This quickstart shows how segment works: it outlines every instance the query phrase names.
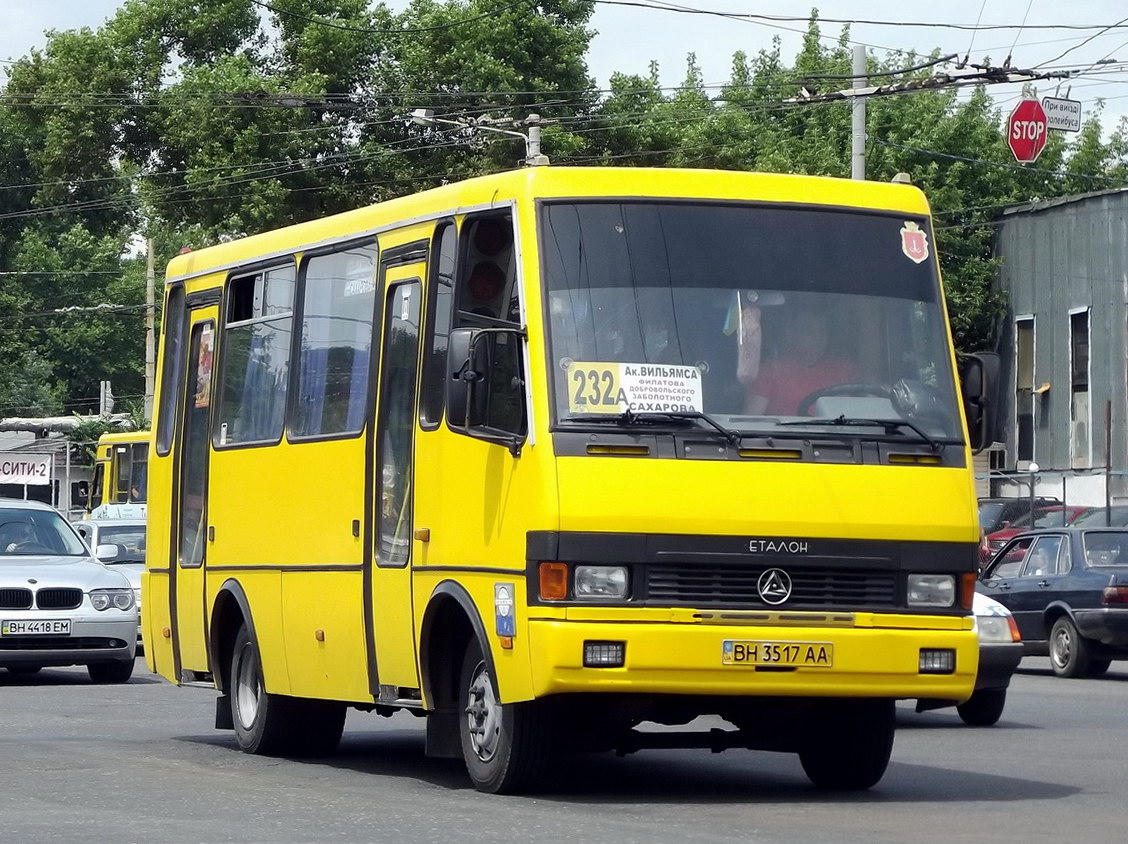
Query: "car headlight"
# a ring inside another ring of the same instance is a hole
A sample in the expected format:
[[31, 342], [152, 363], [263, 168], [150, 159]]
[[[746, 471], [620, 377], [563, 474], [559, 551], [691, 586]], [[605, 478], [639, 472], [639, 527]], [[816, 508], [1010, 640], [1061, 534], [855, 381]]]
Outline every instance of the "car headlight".
[[134, 593], [131, 589], [104, 589], [92, 590], [90, 594], [91, 604], [95, 610], [104, 611], [113, 608], [124, 611], [133, 608], [135, 604]]
[[627, 598], [628, 590], [628, 576], [626, 566], [606, 566], [576, 565], [574, 572], [574, 599], [579, 600], [611, 600]]
[[955, 604], [956, 585], [955, 576], [948, 574], [909, 574], [907, 581], [907, 602], [908, 606], [927, 607], [951, 607]]
[[1004, 539], [992, 539], [987, 541], [988, 546], [992, 551], [996, 551], [1002, 548], [1008, 541]]
[[991, 606], [976, 615], [975, 619], [977, 632], [981, 642], [994, 643], [1005, 643], [1022, 641], [1016, 622], [1007, 609], [1001, 607]]

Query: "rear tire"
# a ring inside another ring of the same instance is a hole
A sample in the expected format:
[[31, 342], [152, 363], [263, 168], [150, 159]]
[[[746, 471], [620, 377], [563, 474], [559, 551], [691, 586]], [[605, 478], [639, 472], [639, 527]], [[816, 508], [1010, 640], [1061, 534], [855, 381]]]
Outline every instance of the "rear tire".
[[346, 706], [335, 702], [295, 698], [265, 692], [258, 649], [244, 624], [237, 633], [229, 667], [227, 690], [231, 705], [232, 722], [239, 747], [246, 752], [258, 755], [273, 755], [306, 757], [331, 755], [337, 748], [342, 734], [346, 711]]
[[547, 719], [543, 700], [501, 705], [497, 693], [496, 680], [484, 658], [481, 646], [476, 639], [471, 639], [464, 654], [459, 685], [459, 718], [462, 753], [470, 779], [477, 790], [488, 793], [514, 794], [532, 790], [542, 782], [551, 756], [553, 730]]
[[28, 676], [36, 674], [42, 670], [42, 666], [34, 665], [13, 665], [6, 668], [12, 674], [24, 676]]
[[1050, 660], [1055, 675], [1067, 678], [1085, 677], [1089, 671], [1092, 649], [1090, 643], [1082, 637], [1073, 622], [1065, 615], [1055, 621], [1051, 630], [1049, 642]]
[[960, 717], [966, 725], [980, 727], [992, 726], [998, 722], [1005, 707], [1006, 695], [1006, 689], [983, 689], [975, 692], [969, 700], [957, 706], [957, 711]]
[[804, 770], [813, 784], [820, 789], [849, 790], [865, 790], [876, 784], [884, 774], [892, 752], [895, 730], [895, 710], [893, 700], [859, 700], [853, 701], [828, 702], [815, 712], [799, 752], [799, 757]]
[[92, 682], [99, 684], [115, 684], [128, 682], [132, 674], [136, 662], [132, 659], [113, 662], [93, 663], [88, 665], [87, 669]]
[[1089, 665], [1088, 672], [1088, 676], [1095, 677], [1105, 674], [1110, 668], [1112, 660], [1105, 657], [1105, 659], [1091, 659]]

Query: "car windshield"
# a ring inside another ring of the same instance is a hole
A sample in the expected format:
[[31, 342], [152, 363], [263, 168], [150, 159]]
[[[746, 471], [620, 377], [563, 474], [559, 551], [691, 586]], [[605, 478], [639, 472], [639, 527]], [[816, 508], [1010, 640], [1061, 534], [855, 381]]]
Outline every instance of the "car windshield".
[[0, 508], [0, 560], [17, 557], [50, 555], [83, 556], [88, 553], [79, 537], [60, 515], [52, 511], [17, 508]]
[[1120, 506], [1115, 506], [1110, 508], [1095, 508], [1078, 517], [1072, 524], [1078, 527], [1098, 527], [1102, 526], [1121, 527], [1128, 527], [1128, 507]]
[[1013, 528], [1038, 527], [1038, 528], [1063, 526], [1066, 522], [1067, 512], [1061, 508], [1051, 509], [1047, 508], [1025, 513], [1011, 521], [1009, 527]]
[[979, 506], [979, 517], [980, 527], [986, 530], [989, 530], [994, 527], [1001, 512], [1004, 505], [1001, 503], [981, 503]]
[[1087, 563], [1092, 566], [1128, 566], [1128, 532], [1103, 532], [1093, 531], [1084, 533], [1082, 539]]
[[144, 525], [134, 525], [122, 526], [102, 526], [99, 531], [97, 540], [98, 545], [113, 544], [118, 545], [118, 556], [108, 561], [108, 564], [125, 563], [143, 563], [145, 559], [145, 547], [146, 529]]
[[[908, 421], [935, 439], [962, 440], [949, 348], [927, 220], [864, 212], [763, 206], [645, 202], [546, 203], [541, 230], [556, 414], [563, 422], [591, 419], [593, 414], [622, 417], [622, 412], [704, 412], [731, 430], [805, 436], [802, 429], [823, 419]], [[836, 429], [836, 435], [871, 436], [863, 426]], [[910, 430], [887, 426], [885, 431], [920, 438]]]

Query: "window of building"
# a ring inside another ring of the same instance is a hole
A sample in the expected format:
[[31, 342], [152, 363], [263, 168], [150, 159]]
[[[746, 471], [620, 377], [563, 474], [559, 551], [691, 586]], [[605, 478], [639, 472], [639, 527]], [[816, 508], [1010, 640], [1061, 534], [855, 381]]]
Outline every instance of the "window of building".
[[280, 437], [284, 426], [292, 332], [295, 272], [292, 265], [230, 280], [229, 284], [224, 338], [217, 439], [217, 446], [277, 441]]
[[1070, 364], [1071, 380], [1070, 407], [1070, 444], [1071, 464], [1072, 468], [1091, 468], [1091, 454], [1089, 367], [1089, 352], [1090, 338], [1089, 309], [1070, 313]]
[[1023, 317], [1015, 321], [1016, 348], [1015, 395], [1016, 427], [1015, 431], [1016, 461], [1032, 461], [1034, 457], [1034, 410], [1035, 322], [1033, 317]]
[[297, 390], [291, 436], [304, 437], [352, 434], [361, 431], [366, 418], [378, 249], [375, 244], [348, 247], [345, 251], [312, 257], [304, 267], [304, 277]]

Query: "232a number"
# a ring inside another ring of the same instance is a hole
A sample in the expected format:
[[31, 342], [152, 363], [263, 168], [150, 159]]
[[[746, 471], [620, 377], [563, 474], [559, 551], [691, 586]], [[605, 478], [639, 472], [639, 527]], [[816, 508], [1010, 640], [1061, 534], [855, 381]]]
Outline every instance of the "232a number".
[[586, 406], [614, 406], [616, 402], [616, 388], [614, 374], [609, 370], [588, 370], [576, 369], [572, 375], [572, 379], [576, 386], [573, 398], [573, 406], [577, 407]]

